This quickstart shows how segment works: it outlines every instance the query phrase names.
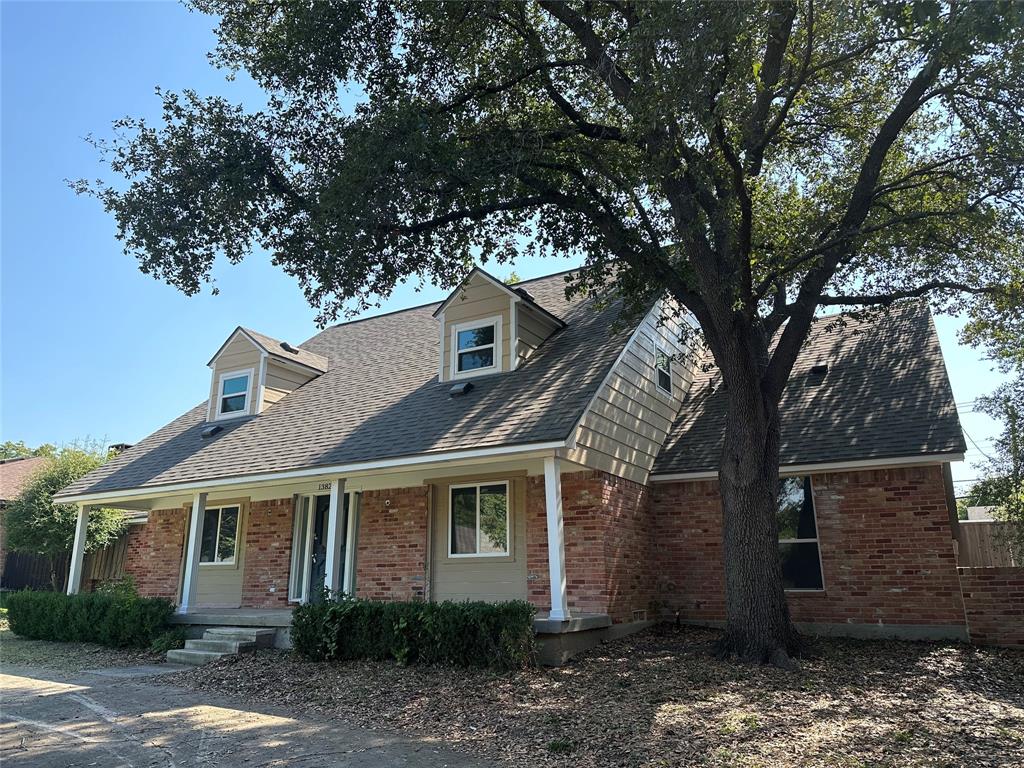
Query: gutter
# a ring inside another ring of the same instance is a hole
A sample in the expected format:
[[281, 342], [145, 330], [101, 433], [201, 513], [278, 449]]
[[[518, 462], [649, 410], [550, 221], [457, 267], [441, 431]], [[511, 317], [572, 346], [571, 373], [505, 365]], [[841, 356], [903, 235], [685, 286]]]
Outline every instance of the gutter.
[[[920, 466], [949, 463], [964, 460], [964, 453], [943, 453], [945, 454], [917, 455], [846, 461], [780, 465], [780, 474], [784, 476], [810, 474], [822, 472], [848, 471], [878, 468]], [[679, 482], [718, 479], [718, 470], [701, 470], [692, 472], [651, 474], [648, 482]]]

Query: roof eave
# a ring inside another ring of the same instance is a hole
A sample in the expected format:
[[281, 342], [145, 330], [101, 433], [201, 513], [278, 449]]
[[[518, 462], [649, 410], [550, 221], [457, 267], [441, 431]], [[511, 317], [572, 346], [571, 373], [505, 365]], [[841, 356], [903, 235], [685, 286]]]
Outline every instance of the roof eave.
[[[963, 452], [942, 452], [905, 455], [854, 460], [843, 460], [828, 462], [780, 464], [780, 474], [785, 475], [810, 474], [825, 472], [850, 471], [896, 467], [925, 466], [965, 460]], [[649, 478], [649, 482], [674, 482], [718, 479], [718, 470], [712, 469], [679, 472], [653, 472]]]

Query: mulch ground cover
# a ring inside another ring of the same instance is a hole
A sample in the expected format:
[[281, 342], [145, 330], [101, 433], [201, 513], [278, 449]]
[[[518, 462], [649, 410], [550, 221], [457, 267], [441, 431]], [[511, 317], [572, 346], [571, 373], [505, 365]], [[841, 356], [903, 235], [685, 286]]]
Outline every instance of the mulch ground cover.
[[433, 739], [504, 765], [557, 766], [834, 766], [838, 768], [931, 766], [1024, 767], [1024, 652], [947, 644], [818, 639], [796, 673], [719, 661], [709, 651], [717, 633], [702, 629], [661, 627], [595, 648], [562, 668], [505, 674], [445, 668], [402, 667], [391, 663], [311, 663], [277, 650], [228, 658], [160, 680], [255, 702], [265, 702], [377, 729], [400, 730]]

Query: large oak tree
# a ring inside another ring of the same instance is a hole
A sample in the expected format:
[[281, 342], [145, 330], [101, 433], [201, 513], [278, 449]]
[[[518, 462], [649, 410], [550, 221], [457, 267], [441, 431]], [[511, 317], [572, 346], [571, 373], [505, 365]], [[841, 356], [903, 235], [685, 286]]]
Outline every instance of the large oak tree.
[[636, 311], [666, 293], [695, 318], [728, 392], [728, 419], [719, 475], [724, 507], [727, 621], [722, 651], [783, 664], [798, 645], [781, 584], [775, 515], [780, 396], [817, 312], [827, 306], [884, 306], [903, 298], [928, 296], [939, 310], [965, 310], [997, 291], [1005, 302], [1020, 287], [1024, 137], [1024, 32], [1021, 5], [1007, 2], [637, 2], [618, 0], [503, 2], [250, 2], [194, 0], [195, 8], [218, 16], [216, 64], [249, 73], [268, 93], [268, 107], [257, 112], [191, 92], [163, 94], [163, 120], [155, 126], [134, 118], [117, 122], [115, 137], [98, 142], [123, 182], [78, 184], [101, 198], [143, 270], [192, 294], [202, 287], [218, 254], [236, 262], [257, 246], [300, 282], [323, 322], [371, 305], [410, 275], [451, 287], [476, 260], [510, 261], [524, 249], [585, 255], [585, 265], [569, 290], [612, 290]]

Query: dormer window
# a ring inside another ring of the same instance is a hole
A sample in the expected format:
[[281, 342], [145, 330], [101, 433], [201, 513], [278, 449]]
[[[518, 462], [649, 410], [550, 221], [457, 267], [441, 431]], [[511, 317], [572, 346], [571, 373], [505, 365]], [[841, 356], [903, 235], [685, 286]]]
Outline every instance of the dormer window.
[[668, 395], [672, 395], [671, 357], [667, 352], [659, 348], [655, 348], [656, 364], [656, 383], [658, 390]]
[[493, 317], [482, 320], [470, 321], [452, 326], [452, 346], [457, 351], [452, 360], [451, 377], [478, 375], [499, 370], [500, 361], [501, 317]]
[[219, 393], [216, 418], [232, 418], [248, 415], [250, 400], [250, 384], [252, 380], [253, 369], [239, 371], [235, 371], [222, 374], [219, 381]]

